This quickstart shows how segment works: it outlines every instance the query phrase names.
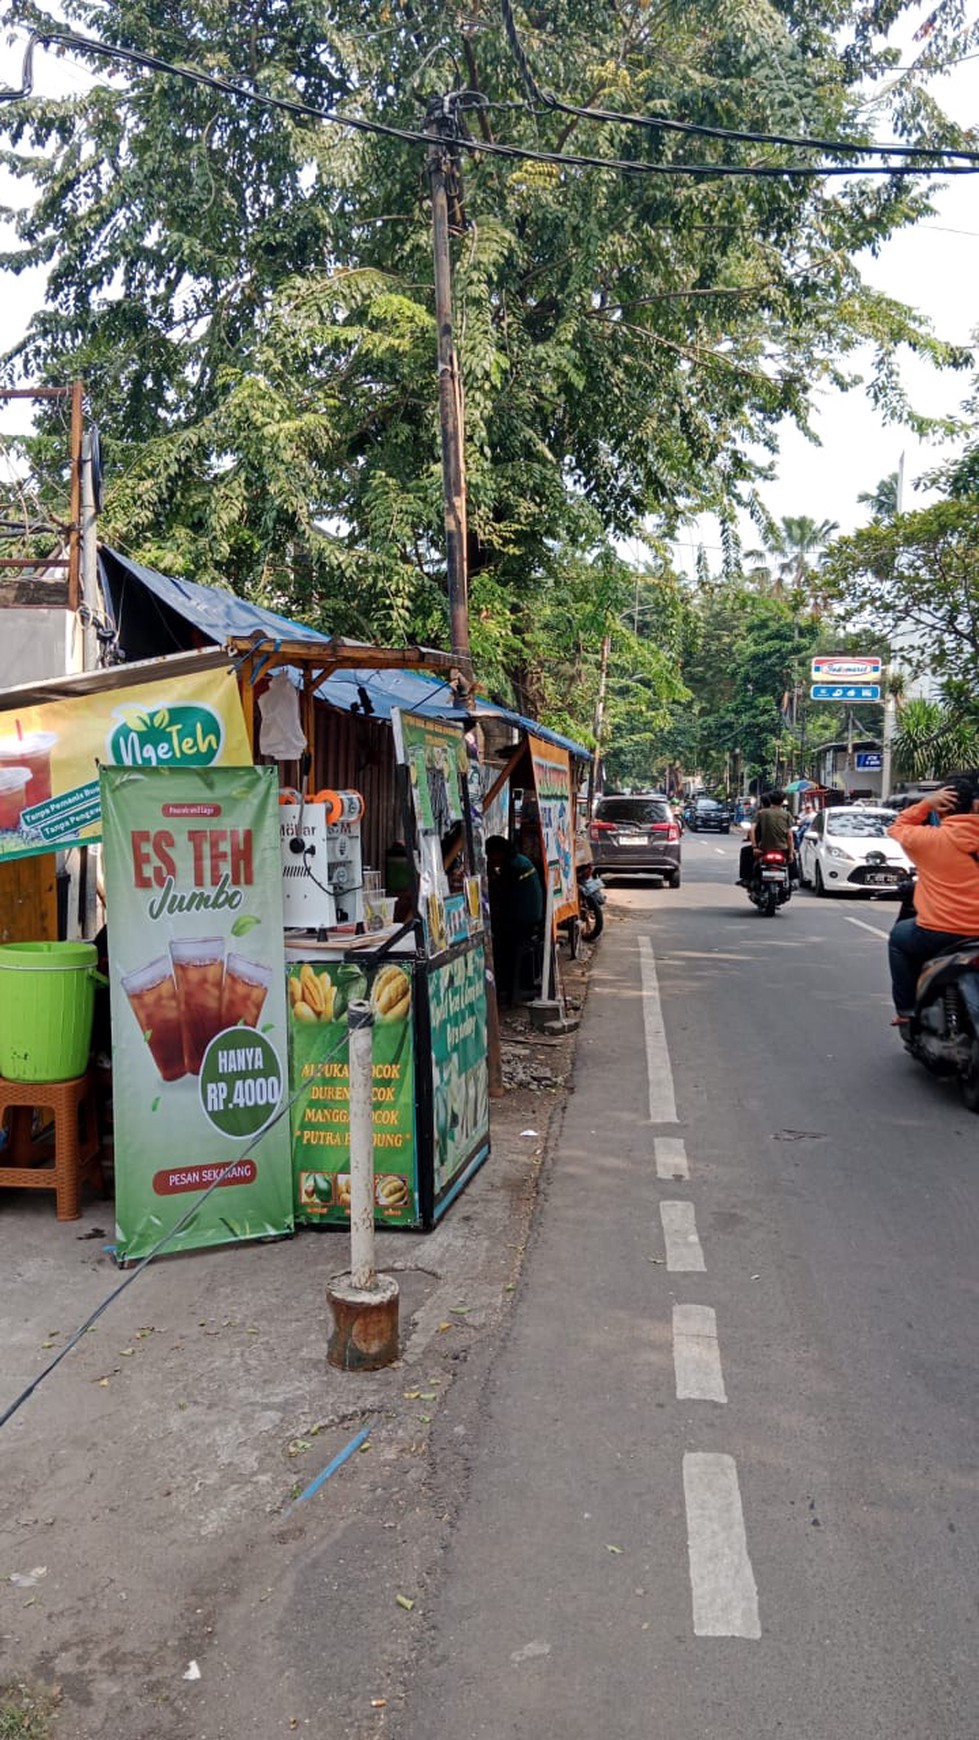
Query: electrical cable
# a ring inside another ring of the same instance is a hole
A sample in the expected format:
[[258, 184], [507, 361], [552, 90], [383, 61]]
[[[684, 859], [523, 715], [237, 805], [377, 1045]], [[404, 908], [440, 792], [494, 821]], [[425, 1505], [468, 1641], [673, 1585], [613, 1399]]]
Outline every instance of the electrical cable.
[[733, 142], [818, 150], [835, 154], [886, 156], [910, 158], [940, 156], [979, 164], [979, 152], [943, 147], [907, 146], [892, 142], [877, 145], [799, 135], [765, 133], [727, 128], [566, 103], [538, 85], [518, 33], [511, 0], [499, 0], [508, 42], [530, 96], [549, 110], [573, 117], [611, 123], [634, 125], [656, 131], [666, 131]]
[[[478, 156], [545, 164], [567, 169], [608, 169], [631, 175], [658, 175], [699, 180], [726, 179], [817, 179], [856, 175], [901, 178], [916, 176], [959, 176], [979, 173], [979, 152], [970, 163], [829, 165], [823, 164], [754, 165], [725, 163], [703, 164], [652, 162], [595, 155], [548, 152], [527, 147], [475, 139], [458, 132], [450, 139], [441, 138], [443, 145]], [[356, 117], [258, 91], [242, 82], [170, 63], [158, 57], [77, 35], [44, 31], [34, 33], [28, 44], [20, 90], [0, 90], [0, 103], [28, 97], [33, 87], [32, 53], [34, 46], [75, 48], [145, 70], [166, 73], [264, 108], [325, 122], [366, 134], [431, 148], [441, 136]], [[942, 148], [918, 148], [925, 156], [942, 157]], [[841, 154], [852, 149], [838, 142], [831, 148]], [[444, 112], [451, 113], [452, 97], [443, 98]]]

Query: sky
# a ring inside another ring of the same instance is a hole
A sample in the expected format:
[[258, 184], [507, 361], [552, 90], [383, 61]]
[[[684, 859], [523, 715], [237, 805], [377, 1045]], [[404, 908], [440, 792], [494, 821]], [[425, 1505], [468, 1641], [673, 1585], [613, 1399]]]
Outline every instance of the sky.
[[[817, 393], [812, 423], [821, 445], [815, 446], [787, 422], [780, 427], [776, 477], [762, 492], [773, 517], [804, 515], [836, 522], [843, 532], [867, 522], [867, 509], [856, 501], [859, 492], [871, 490], [904, 459], [906, 509], [925, 504], [927, 498], [913, 484], [955, 449], [919, 441], [902, 425], [885, 425], [863, 391], [858, 387], [845, 394], [829, 389]], [[859, 264], [868, 283], [924, 313], [939, 337], [966, 346], [979, 324], [979, 177], [961, 177], [936, 190], [934, 215], [882, 245], [876, 258], [865, 253]], [[902, 375], [916, 410], [935, 416], [956, 415], [972, 383], [971, 373], [940, 371], [906, 353], [902, 358]], [[979, 125], [979, 58], [962, 64], [932, 85], [934, 97], [963, 125]], [[43, 296], [43, 275], [0, 274], [4, 344], [14, 342]], [[698, 546], [702, 542], [712, 566], [719, 564], [719, 534], [713, 519], [705, 517], [689, 526], [676, 548], [678, 564], [692, 575]], [[68, 62], [40, 53], [35, 61], [35, 91], [52, 95], [84, 82], [88, 75]], [[0, 44], [0, 84], [20, 85], [23, 42]], [[24, 406], [0, 414], [0, 431], [24, 428]], [[903, 47], [909, 49], [912, 32], [934, 2], [928, 0], [908, 16]], [[0, 174], [0, 201], [18, 199], [22, 191]], [[745, 549], [759, 542], [749, 522], [741, 527]], [[853, 372], [861, 372], [858, 352], [849, 362]]]

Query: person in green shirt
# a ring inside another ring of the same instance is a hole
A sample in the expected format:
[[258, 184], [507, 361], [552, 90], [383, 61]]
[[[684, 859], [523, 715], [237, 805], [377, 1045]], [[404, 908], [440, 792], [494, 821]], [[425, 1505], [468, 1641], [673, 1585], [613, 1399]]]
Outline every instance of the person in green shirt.
[[488, 870], [488, 885], [493, 941], [494, 964], [498, 995], [503, 1002], [510, 1001], [520, 946], [535, 935], [544, 916], [544, 894], [540, 878], [532, 861], [504, 836], [495, 835], [487, 839], [485, 848]]
[[785, 793], [778, 787], [770, 792], [767, 807], [759, 811], [754, 827], [754, 843], [756, 860], [763, 851], [783, 851], [790, 866], [794, 863], [795, 849], [790, 816], [785, 807]]

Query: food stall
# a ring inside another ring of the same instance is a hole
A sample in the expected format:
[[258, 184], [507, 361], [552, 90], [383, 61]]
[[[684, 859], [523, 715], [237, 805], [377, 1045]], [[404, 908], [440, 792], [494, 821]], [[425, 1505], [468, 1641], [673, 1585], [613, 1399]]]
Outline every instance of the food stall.
[[[375, 896], [375, 918], [340, 920], [325, 888], [320, 891], [320, 925], [286, 928], [291, 1076], [294, 1089], [305, 1088], [293, 1105], [292, 1127], [297, 1219], [301, 1224], [344, 1224], [350, 1209], [349, 1124], [346, 1013], [350, 1000], [368, 1000], [374, 1014], [375, 1210], [378, 1223], [391, 1227], [431, 1228], [489, 1153], [489, 1102], [486, 1045], [486, 975], [481, 884], [482, 856], [479, 771], [472, 734], [464, 724], [395, 710], [393, 722], [410, 880], [400, 924], [389, 910], [390, 896]], [[283, 808], [282, 859], [288, 872], [297, 822], [292, 804]], [[345, 793], [331, 808], [337, 819], [325, 822], [326, 834], [360, 823], [341, 821], [340, 808], [356, 813], [355, 794]], [[315, 886], [306, 892], [306, 918], [315, 919]], [[360, 865], [356, 842], [351, 841], [344, 862]], [[373, 890], [362, 895], [369, 913]]]

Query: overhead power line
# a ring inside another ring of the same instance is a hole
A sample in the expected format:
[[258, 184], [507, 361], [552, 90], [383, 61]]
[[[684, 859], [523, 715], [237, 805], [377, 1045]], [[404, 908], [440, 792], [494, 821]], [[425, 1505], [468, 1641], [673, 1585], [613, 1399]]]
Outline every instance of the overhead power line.
[[732, 142], [817, 150], [833, 154], [888, 156], [909, 159], [938, 156], [979, 164], [979, 152], [944, 147], [907, 146], [892, 142], [880, 144], [860, 143], [854, 141], [733, 129], [651, 115], [646, 115], [571, 104], [542, 89], [535, 77], [518, 32], [511, 0], [501, 0], [501, 10], [508, 41], [531, 100], [550, 110], [573, 117], [608, 123], [629, 124], [657, 132], [665, 131]]
[[[457, 130], [453, 144], [471, 155], [550, 165], [564, 169], [608, 169], [631, 175], [657, 175], [683, 179], [820, 179], [858, 174], [894, 177], [971, 175], [979, 172], [979, 152], [971, 163], [842, 165], [836, 164], [758, 164], [653, 162], [579, 153], [551, 152], [494, 141], [476, 140]], [[21, 88], [0, 91], [0, 102], [18, 101], [30, 95], [33, 88], [33, 52], [36, 46], [74, 49], [145, 70], [163, 73], [261, 107], [428, 149], [429, 134], [327, 109], [263, 92], [241, 78], [229, 78], [169, 62], [157, 56], [70, 33], [45, 31], [32, 33], [25, 54]], [[464, 92], [442, 98], [448, 114], [458, 107], [474, 107], [472, 92]], [[942, 155], [938, 149], [925, 155]], [[849, 148], [841, 145], [833, 148], [843, 151]]]

